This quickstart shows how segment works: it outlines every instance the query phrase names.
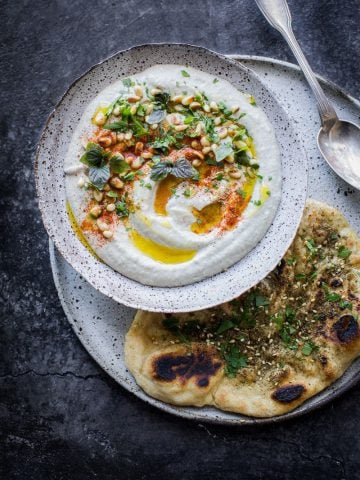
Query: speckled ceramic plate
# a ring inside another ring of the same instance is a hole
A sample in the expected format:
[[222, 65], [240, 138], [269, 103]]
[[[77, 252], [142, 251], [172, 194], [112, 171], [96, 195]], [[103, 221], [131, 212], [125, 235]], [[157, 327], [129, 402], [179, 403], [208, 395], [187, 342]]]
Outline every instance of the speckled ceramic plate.
[[[124, 337], [136, 311], [120, 304], [100, 293], [85, 281], [63, 258], [50, 242], [51, 262], [56, 286], [66, 315], [83, 345], [104, 370], [125, 388], [140, 398], [165, 411], [179, 416], [196, 420], [226, 424], [247, 425], [270, 423], [292, 418], [314, 409], [329, 401], [352, 386], [360, 378], [360, 359], [354, 362], [341, 378], [330, 387], [308, 401], [294, 411], [282, 416], [268, 419], [258, 419], [222, 412], [213, 408], [181, 408], [166, 404], [147, 396], [137, 385], [125, 367], [123, 353]], [[299, 132], [304, 138], [310, 163], [309, 186], [309, 195], [313, 198], [326, 202], [340, 209], [359, 233], [360, 227], [359, 193], [350, 188], [332, 172], [320, 156], [316, 144], [316, 134], [319, 128], [318, 114], [311, 95], [302, 75], [295, 66], [284, 62], [254, 57], [241, 57], [242, 62], [249, 65], [275, 93], [286, 110], [296, 119]], [[326, 92], [332, 101], [341, 117], [353, 121], [359, 121], [360, 113], [360, 104], [333, 85], [321, 80]]]
[[[206, 308], [233, 299], [260, 281], [275, 267], [292, 241], [301, 218], [307, 189], [307, 165], [302, 143], [285, 111], [276, 100], [270, 89], [248, 68], [233, 60], [199, 47], [172, 44], [139, 46], [115, 55], [91, 69], [71, 86], [49, 118], [39, 143], [36, 166], [36, 181], [40, 207], [44, 223], [49, 235], [67, 261], [95, 288], [109, 297], [128, 306], [154, 311], [188, 311]], [[153, 65], [167, 63], [187, 65], [227, 79], [239, 90], [253, 94], [275, 127], [276, 135], [281, 151], [283, 183], [281, 201], [274, 220], [261, 242], [237, 263], [225, 271], [199, 282], [181, 287], [163, 288], [145, 286], [122, 275], [96, 259], [81, 243], [74, 232], [68, 219], [65, 206], [65, 188], [63, 162], [70, 138], [86, 105], [105, 87], [122, 77], [132, 75]]]

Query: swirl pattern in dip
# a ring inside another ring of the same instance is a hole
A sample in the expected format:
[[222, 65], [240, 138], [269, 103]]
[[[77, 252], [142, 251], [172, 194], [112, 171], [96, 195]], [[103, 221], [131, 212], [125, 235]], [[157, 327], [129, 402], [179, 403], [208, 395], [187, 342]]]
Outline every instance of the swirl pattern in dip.
[[70, 216], [81, 240], [101, 259], [117, 271], [144, 284], [159, 286], [176, 286], [189, 284], [220, 272], [241, 259], [261, 240], [275, 215], [281, 194], [281, 171], [280, 156], [273, 127], [252, 96], [241, 93], [229, 83], [197, 70], [174, 65], [157, 65], [141, 73], [107, 87], [88, 105], [72, 138], [65, 161], [66, 189]]

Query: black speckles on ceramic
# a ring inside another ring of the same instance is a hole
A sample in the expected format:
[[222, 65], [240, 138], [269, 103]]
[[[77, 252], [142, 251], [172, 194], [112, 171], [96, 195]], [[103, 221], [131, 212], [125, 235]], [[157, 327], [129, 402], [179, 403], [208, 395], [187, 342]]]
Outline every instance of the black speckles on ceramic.
[[[141, 46], [119, 53], [93, 68], [72, 85], [50, 117], [39, 142], [36, 169], [37, 188], [43, 220], [49, 235], [65, 258], [79, 273], [97, 289], [111, 298], [128, 306], [154, 311], [188, 311], [206, 308], [233, 299], [260, 281], [276, 266], [293, 239], [302, 214], [307, 188], [307, 163], [301, 140], [294, 130], [288, 116], [267, 87], [247, 68], [237, 62], [199, 47], [171, 44]], [[100, 91], [120, 78], [132, 75], [153, 65], [170, 63], [188, 65], [228, 80], [239, 90], [253, 94], [275, 127], [277, 137], [281, 151], [283, 181], [282, 198], [275, 219], [261, 242], [244, 258], [224, 272], [199, 282], [181, 287], [163, 288], [145, 286], [122, 275], [96, 260], [80, 242], [74, 233], [67, 218], [63, 166], [63, 162], [71, 136], [85, 107]]]
[[[208, 422], [237, 425], [253, 425], [278, 422], [304, 414], [332, 400], [359, 380], [360, 368], [360, 359], [356, 360], [338, 380], [328, 388], [289, 413], [268, 419], [258, 419], [219, 411], [213, 408], [199, 408], [177, 407], [163, 403], [148, 396], [141, 390], [127, 370], [124, 361], [123, 347], [125, 336], [136, 310], [118, 304], [89, 285], [50, 245], [51, 261], [55, 282], [65, 312], [75, 332], [87, 350], [106, 372], [125, 388], [143, 400], [165, 411], [183, 417], [193, 419], [199, 422]], [[242, 57], [274, 92], [288, 112], [296, 120], [298, 129], [303, 138], [310, 163], [309, 182], [309, 196], [318, 200], [324, 201], [339, 208], [348, 218], [355, 228], [360, 229], [359, 193], [348, 189], [343, 181], [336, 176], [318, 156], [316, 144], [316, 134], [319, 124], [317, 112], [311, 94], [306, 86], [302, 75], [295, 66], [274, 60]], [[323, 81], [322, 85], [341, 116], [352, 121], [359, 120], [360, 104], [354, 100], [347, 98], [343, 92]]]

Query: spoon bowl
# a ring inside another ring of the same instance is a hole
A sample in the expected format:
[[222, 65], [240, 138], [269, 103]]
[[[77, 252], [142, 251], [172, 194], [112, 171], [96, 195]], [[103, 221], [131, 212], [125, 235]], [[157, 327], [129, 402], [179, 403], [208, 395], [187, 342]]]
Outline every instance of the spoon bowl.
[[332, 169], [342, 178], [348, 183], [354, 187], [360, 190], [360, 128], [352, 122], [341, 120], [337, 120], [330, 129], [323, 127], [320, 130], [318, 136], [318, 146], [323, 156]]

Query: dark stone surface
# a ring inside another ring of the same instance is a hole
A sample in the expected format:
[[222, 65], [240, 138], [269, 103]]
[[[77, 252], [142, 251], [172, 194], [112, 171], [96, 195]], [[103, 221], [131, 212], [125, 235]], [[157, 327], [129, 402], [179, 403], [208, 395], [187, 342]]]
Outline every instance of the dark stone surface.
[[[359, 386], [332, 404], [298, 420], [272, 427], [247, 429], [201, 425], [172, 417], [145, 404], [125, 391], [104, 374], [83, 349], [68, 324], [59, 302], [50, 271], [47, 239], [36, 204], [32, 166], [35, 144], [47, 116], [67, 86], [88, 67], [118, 50], [142, 43], [161, 41], [187, 42], [206, 46], [221, 52], [264, 55], [293, 60], [280, 36], [268, 26], [251, 0], [154, 1], [150, 0], [111, 1], [81, 0], [2, 0], [0, 20], [1, 56], [1, 89], [0, 128], [2, 140], [0, 185], [1, 193], [0, 360], [0, 477], [5, 479], [170, 479], [331, 479], [360, 478], [359, 434], [360, 426]], [[290, 5], [295, 18], [294, 27], [299, 39], [315, 70], [337, 83], [356, 96], [359, 92], [359, 0], [291, 0]]]

